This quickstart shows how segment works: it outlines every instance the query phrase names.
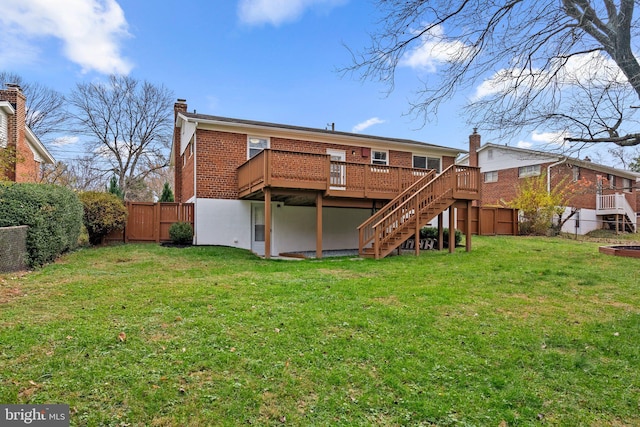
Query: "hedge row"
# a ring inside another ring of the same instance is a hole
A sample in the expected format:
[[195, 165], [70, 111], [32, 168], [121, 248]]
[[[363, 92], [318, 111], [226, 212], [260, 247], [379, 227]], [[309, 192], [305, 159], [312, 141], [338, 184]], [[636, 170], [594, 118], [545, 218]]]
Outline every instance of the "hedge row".
[[74, 192], [66, 188], [54, 185], [19, 183], [0, 183], [0, 227], [28, 225], [27, 244], [28, 259], [27, 264], [31, 267], [39, 266], [52, 261], [63, 252], [76, 248], [82, 225], [83, 209], [82, 205]]

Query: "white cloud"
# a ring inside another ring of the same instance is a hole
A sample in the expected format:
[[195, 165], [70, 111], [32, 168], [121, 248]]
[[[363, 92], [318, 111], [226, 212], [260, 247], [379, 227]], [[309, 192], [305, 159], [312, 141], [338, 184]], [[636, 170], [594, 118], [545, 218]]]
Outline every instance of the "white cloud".
[[[61, 41], [64, 55], [73, 62], [81, 66], [83, 73], [93, 70], [106, 74], [112, 73], [125, 74], [130, 72], [132, 65], [127, 59], [122, 57], [120, 47], [122, 40], [130, 36], [123, 10], [115, 0], [3, 0], [2, 14], [0, 16], [0, 31], [5, 38], [22, 40], [22, 46], [16, 45], [11, 50], [15, 51], [26, 46], [31, 48], [31, 56], [22, 60], [35, 59], [35, 39], [52, 37]], [[12, 53], [5, 47], [0, 52], [0, 56], [3, 60], [20, 54]]]
[[60, 147], [63, 146], [75, 144], [79, 141], [79, 137], [75, 136], [62, 136], [54, 139], [51, 143], [52, 146]]
[[437, 71], [437, 66], [440, 64], [459, 61], [471, 52], [472, 48], [460, 41], [454, 40], [447, 40], [445, 36], [443, 27], [438, 25], [425, 34], [421, 36], [421, 45], [411, 51], [406, 53], [400, 61], [399, 65], [417, 69], [422, 69], [431, 72]]
[[519, 148], [528, 149], [532, 147], [533, 145], [532, 143], [527, 141], [522, 140], [517, 143], [517, 147]]
[[[566, 88], [579, 82], [589, 82], [594, 85], [605, 84], [612, 82], [625, 82], [626, 78], [612, 59], [604, 56], [598, 51], [585, 54], [572, 56], [564, 65], [557, 61], [551, 68], [563, 66], [555, 75], [559, 87]], [[515, 83], [525, 91], [531, 86], [542, 89], [550, 73], [537, 68], [519, 68], [519, 62], [516, 57], [511, 68], [499, 70], [489, 78], [485, 80], [477, 87], [472, 100], [476, 101], [489, 96], [508, 93], [518, 97], [518, 90]]]
[[539, 143], [551, 143], [560, 144], [564, 143], [564, 138], [570, 136], [568, 132], [564, 131], [560, 132], [544, 132], [540, 133], [536, 131], [534, 131], [531, 136], [532, 140]]
[[382, 120], [377, 117], [374, 117], [367, 120], [356, 125], [352, 128], [352, 133], [357, 133], [362, 131], [374, 125], [384, 123], [385, 121], [386, 120]]
[[527, 149], [531, 148], [535, 146], [542, 147], [547, 147], [550, 145], [564, 146], [565, 142], [564, 138], [571, 136], [567, 131], [551, 132], [543, 132], [533, 131], [530, 137], [531, 143], [530, 141], [522, 140], [517, 143], [517, 147]]
[[344, 3], [344, 0], [240, 0], [238, 7], [238, 16], [242, 22], [251, 25], [270, 24], [274, 26], [278, 26], [286, 22], [291, 22], [300, 18], [307, 9], [314, 7], [327, 11], [338, 5]]

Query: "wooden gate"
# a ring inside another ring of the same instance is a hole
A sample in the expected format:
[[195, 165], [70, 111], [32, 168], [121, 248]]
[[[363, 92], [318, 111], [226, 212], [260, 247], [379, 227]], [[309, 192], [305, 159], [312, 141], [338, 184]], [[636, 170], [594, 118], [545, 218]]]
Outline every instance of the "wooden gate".
[[124, 230], [112, 233], [106, 237], [105, 242], [123, 242], [127, 243], [142, 242], [161, 242], [170, 241], [169, 233], [169, 229], [172, 224], [176, 222], [187, 222], [194, 226], [194, 207], [193, 203], [162, 203], [140, 202], [127, 202], [128, 217], [126, 226]]
[[[518, 235], [518, 209], [502, 208], [472, 207], [471, 216], [471, 233], [478, 235]], [[457, 221], [456, 228], [460, 230], [465, 230], [465, 225], [466, 213], [467, 209], [458, 207], [457, 210]]]

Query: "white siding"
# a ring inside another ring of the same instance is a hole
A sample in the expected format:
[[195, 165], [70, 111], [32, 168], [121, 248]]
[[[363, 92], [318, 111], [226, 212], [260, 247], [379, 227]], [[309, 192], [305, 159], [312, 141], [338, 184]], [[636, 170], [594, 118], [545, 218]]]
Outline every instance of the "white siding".
[[502, 149], [499, 147], [491, 147], [490, 149], [493, 152], [492, 159], [489, 159], [488, 153], [489, 149], [482, 150], [478, 154], [478, 163], [481, 168], [481, 172], [487, 172], [521, 167], [557, 161], [557, 157], [538, 155], [507, 149], [509, 148]]
[[8, 141], [8, 122], [6, 113], [1, 109], [0, 110], [0, 147], [5, 148], [7, 147]]

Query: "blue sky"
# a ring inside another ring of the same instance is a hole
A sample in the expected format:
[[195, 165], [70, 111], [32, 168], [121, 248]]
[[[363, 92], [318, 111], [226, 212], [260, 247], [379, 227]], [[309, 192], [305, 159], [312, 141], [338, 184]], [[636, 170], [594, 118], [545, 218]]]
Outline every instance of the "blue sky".
[[[472, 129], [461, 115], [461, 108], [473, 92], [461, 94], [440, 108], [437, 120], [425, 124], [406, 115], [410, 102], [422, 79], [438, 68], [438, 52], [413, 52], [398, 70], [395, 89], [390, 95], [382, 84], [342, 75], [335, 70], [351, 64], [351, 54], [345, 45], [355, 50], [364, 49], [379, 17], [373, 1], [353, 0], [239, 0], [235, 1], [173, 0], [142, 1], [137, 0], [3, 0], [3, 12], [0, 18], [0, 70], [16, 72], [27, 81], [38, 82], [66, 94], [79, 82], [101, 81], [110, 73], [128, 74], [136, 78], [167, 86], [179, 98], [187, 99], [189, 110], [199, 113], [320, 128], [334, 122], [336, 130], [410, 139], [466, 150]], [[81, 143], [72, 137], [67, 144], [48, 147], [59, 160], [82, 154]], [[546, 140], [541, 132], [510, 141], [495, 141], [487, 134], [482, 141], [525, 145]]]

